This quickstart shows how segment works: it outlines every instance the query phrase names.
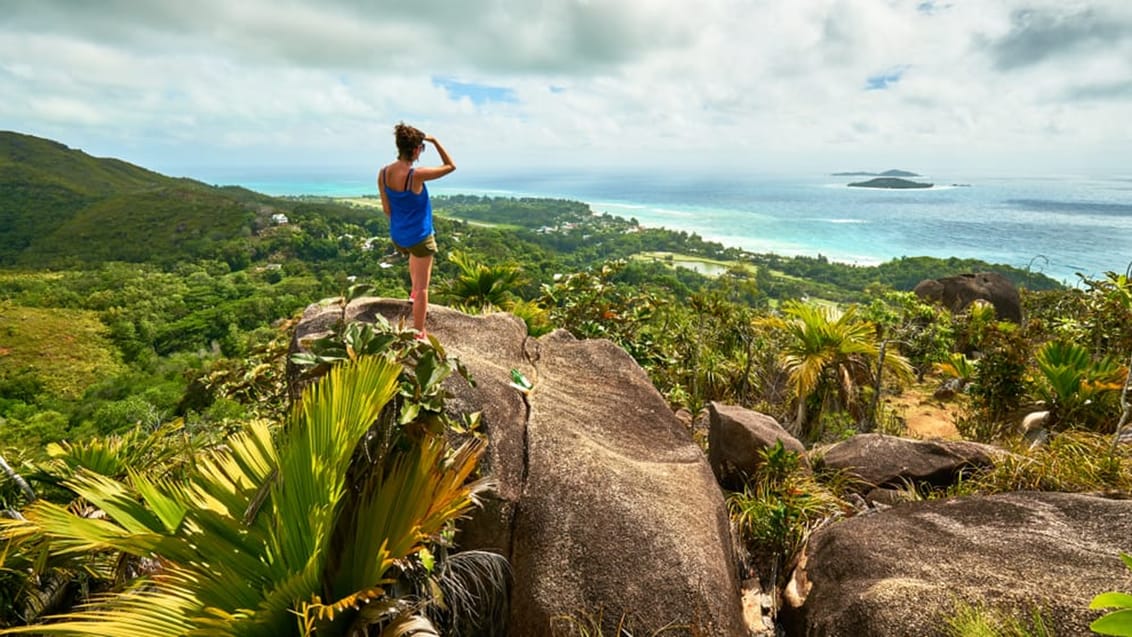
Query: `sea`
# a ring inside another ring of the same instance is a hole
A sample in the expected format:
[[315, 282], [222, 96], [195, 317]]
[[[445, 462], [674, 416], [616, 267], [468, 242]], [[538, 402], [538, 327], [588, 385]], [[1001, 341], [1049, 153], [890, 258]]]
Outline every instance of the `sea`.
[[[614, 172], [525, 171], [491, 174], [466, 171], [429, 184], [431, 193], [569, 199], [586, 202], [594, 212], [635, 219], [643, 225], [695, 233], [706, 239], [758, 253], [818, 256], [849, 264], [874, 265], [896, 258], [919, 256], [972, 258], [1040, 273], [1072, 286], [1082, 283], [1078, 275], [1096, 279], [1108, 272], [1127, 273], [1132, 264], [1132, 176], [1044, 176], [1038, 177], [920, 176], [909, 179], [934, 184], [928, 189], [893, 190], [851, 187], [846, 184], [870, 177], [826, 174], [796, 175], [676, 175], [653, 172], [630, 174]], [[209, 182], [239, 185], [269, 195], [314, 195], [352, 197], [377, 194], [372, 175], [290, 172], [286, 174], [230, 174]]]

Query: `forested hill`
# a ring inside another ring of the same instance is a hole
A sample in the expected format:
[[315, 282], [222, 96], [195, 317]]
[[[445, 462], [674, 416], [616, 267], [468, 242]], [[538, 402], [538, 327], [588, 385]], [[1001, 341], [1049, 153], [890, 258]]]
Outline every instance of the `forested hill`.
[[19, 265], [29, 267], [65, 267], [109, 260], [174, 262], [181, 259], [202, 258], [215, 247], [215, 241], [237, 236], [251, 228], [258, 214], [265, 212], [272, 199], [238, 188], [216, 188], [193, 180], [168, 177], [117, 159], [96, 158], [51, 140], [0, 130], [0, 228], [0, 265]]
[[171, 186], [176, 180], [117, 159], [92, 157], [81, 151], [51, 140], [8, 131], [0, 131], [0, 166], [6, 182], [22, 181], [36, 184], [53, 185], [84, 196], [104, 196], [133, 191]]

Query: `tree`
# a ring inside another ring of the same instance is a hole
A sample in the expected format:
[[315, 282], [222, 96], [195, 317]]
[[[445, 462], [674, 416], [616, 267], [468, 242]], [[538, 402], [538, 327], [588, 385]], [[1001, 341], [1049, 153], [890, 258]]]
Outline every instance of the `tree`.
[[876, 287], [868, 291], [875, 297], [864, 309], [865, 316], [877, 325], [880, 337], [896, 344], [915, 370], [917, 381], [922, 381], [925, 374], [938, 364], [948, 362], [955, 344], [952, 314], [942, 307], [924, 302], [912, 292], [897, 292]]
[[660, 297], [648, 286], [641, 288], [617, 283], [616, 278], [627, 265], [626, 261], [610, 261], [588, 271], [578, 272], [557, 278], [553, 284], [544, 285], [540, 304], [549, 309], [553, 321], [580, 338], [607, 338], [626, 349], [638, 362], [648, 357], [647, 347], [637, 342], [639, 336], [663, 303]]
[[[797, 415], [793, 425], [794, 434], [811, 438], [815, 437], [809, 427], [811, 415], [807, 413], [807, 404], [816, 399], [818, 414], [834, 398], [839, 407], [861, 417], [860, 387], [872, 381], [871, 364], [879, 355], [874, 325], [858, 318], [856, 305], [840, 311], [829, 305], [817, 305], [792, 301], [783, 304], [784, 317], [771, 321], [786, 332], [781, 358], [797, 403]], [[887, 350], [884, 363], [900, 378], [910, 378], [911, 368], [905, 358]]]

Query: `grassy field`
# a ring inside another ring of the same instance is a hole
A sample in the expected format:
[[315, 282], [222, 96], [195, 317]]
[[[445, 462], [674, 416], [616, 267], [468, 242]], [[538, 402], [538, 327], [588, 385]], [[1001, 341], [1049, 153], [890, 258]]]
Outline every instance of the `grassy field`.
[[654, 252], [644, 252], [634, 255], [634, 259], [658, 262], [675, 267], [682, 267], [696, 271], [706, 276], [713, 277], [718, 276], [733, 267], [738, 266], [748, 270], [752, 276], [756, 271], [756, 266], [732, 261], [726, 261], [660, 251]]
[[335, 198], [327, 198], [327, 200], [356, 206], [364, 208], [372, 208], [381, 209], [381, 199], [374, 197], [337, 197]]
[[10, 283], [19, 283], [30, 279], [34, 279], [47, 282], [60, 280], [65, 276], [63, 272], [50, 272], [27, 270], [8, 270], [6, 271], [0, 271], [0, 286]]
[[[439, 218], [449, 219], [466, 223], [473, 226], [495, 228], [499, 228], [511, 230], [520, 230], [521, 226], [510, 224], [494, 223], [477, 220], [464, 219], [457, 216], [446, 215], [434, 210], [434, 215]], [[347, 204], [362, 208], [371, 208], [381, 210], [381, 202], [379, 198], [373, 197], [344, 197], [342, 198], [334, 198], [333, 201]]]
[[494, 223], [475, 220], [464, 219], [446, 215], [436, 214], [437, 217], [444, 218], [465, 223], [472, 226], [491, 228], [497, 228], [515, 231], [516, 230], [521, 230], [522, 226], [512, 224]]
[[84, 389], [99, 379], [116, 374], [124, 369], [113, 346], [106, 337], [106, 330], [93, 311], [30, 308], [4, 303], [0, 305], [0, 375], [30, 370], [43, 382], [47, 391], [66, 397], [78, 397]]

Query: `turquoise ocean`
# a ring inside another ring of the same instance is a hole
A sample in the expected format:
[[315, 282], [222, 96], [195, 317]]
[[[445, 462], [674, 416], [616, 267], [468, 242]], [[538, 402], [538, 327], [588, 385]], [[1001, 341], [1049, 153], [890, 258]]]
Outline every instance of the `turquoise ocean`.
[[[1065, 176], [1033, 178], [925, 176], [912, 179], [936, 184], [931, 189], [897, 190], [850, 188], [847, 183], [868, 178], [826, 175], [783, 176], [760, 175], [736, 177], [686, 175], [547, 172], [479, 174], [469, 171], [429, 184], [433, 194], [472, 194], [498, 196], [567, 198], [588, 203], [595, 212], [636, 219], [642, 224], [698, 234], [706, 239], [755, 252], [826, 257], [839, 262], [870, 265], [905, 256], [921, 256], [973, 258], [1039, 272], [1070, 285], [1078, 283], [1077, 273], [1096, 278], [1108, 271], [1125, 273], [1132, 263], [1132, 176], [1093, 177]], [[372, 175], [313, 174], [297, 172], [286, 175], [228, 175], [213, 183], [236, 184], [270, 195], [360, 196], [377, 194]]]

